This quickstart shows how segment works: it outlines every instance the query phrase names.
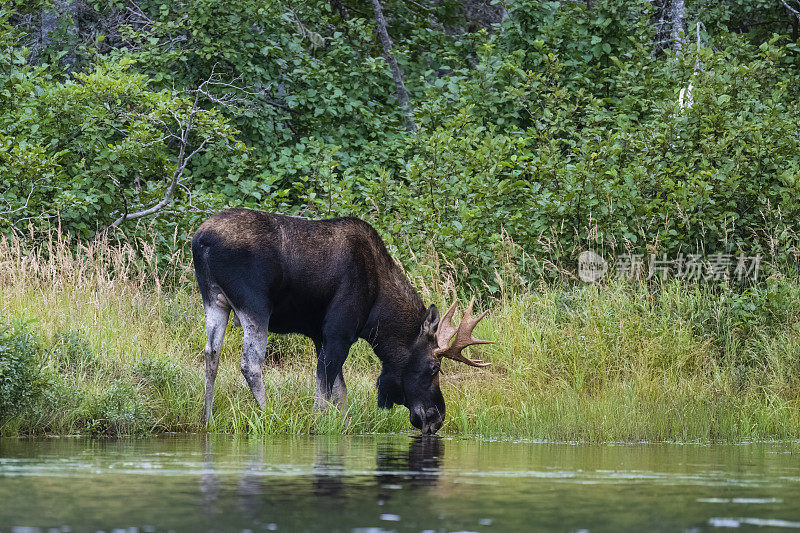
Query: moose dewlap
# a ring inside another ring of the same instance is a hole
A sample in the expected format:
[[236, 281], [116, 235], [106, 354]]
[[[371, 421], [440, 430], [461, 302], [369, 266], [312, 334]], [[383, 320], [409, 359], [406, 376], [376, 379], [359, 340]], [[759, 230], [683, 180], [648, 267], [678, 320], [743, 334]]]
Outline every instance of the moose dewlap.
[[473, 328], [486, 313], [472, 318], [472, 301], [457, 328], [451, 322], [456, 307], [454, 303], [441, 319], [435, 304], [427, 308], [391, 256], [375, 229], [366, 222], [351, 217], [317, 221], [242, 209], [229, 209], [212, 216], [199, 227], [192, 241], [193, 260], [205, 311], [207, 342], [205, 348], [205, 422], [211, 418], [214, 382], [217, 374], [220, 350], [230, 312], [234, 312], [243, 327], [244, 337], [241, 370], [261, 409], [267, 404], [262, 379], [268, 332], [304, 334], [313, 340], [317, 355], [316, 382], [316, 407], [321, 410], [330, 401], [344, 409], [347, 392], [341, 368], [353, 343], [359, 338], [367, 340], [383, 365], [377, 382], [379, 407], [386, 408], [402, 404], [409, 409], [411, 423], [425, 434], [435, 433], [444, 422], [445, 406], [438, 380], [442, 356], [477, 367], [489, 364], [463, 356], [461, 351], [469, 345], [491, 342], [472, 337]]

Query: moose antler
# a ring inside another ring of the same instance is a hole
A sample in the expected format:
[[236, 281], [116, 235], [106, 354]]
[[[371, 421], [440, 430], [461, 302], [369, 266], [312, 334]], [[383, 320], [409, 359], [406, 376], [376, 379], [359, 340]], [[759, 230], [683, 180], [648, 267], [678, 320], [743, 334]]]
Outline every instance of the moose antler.
[[[487, 314], [488, 310], [483, 312], [476, 318], [471, 315], [474, 302], [474, 295], [463, 317], [457, 328], [453, 326], [451, 321], [456, 308], [456, 301], [451, 305], [441, 320], [437, 329], [436, 338], [438, 346], [434, 353], [437, 357], [446, 357], [476, 367], [482, 367], [490, 365], [491, 363], [470, 359], [461, 354], [462, 350], [470, 345], [481, 344], [490, 344], [495, 342], [473, 338], [472, 332], [479, 321]], [[450, 340], [456, 337], [451, 346]]]

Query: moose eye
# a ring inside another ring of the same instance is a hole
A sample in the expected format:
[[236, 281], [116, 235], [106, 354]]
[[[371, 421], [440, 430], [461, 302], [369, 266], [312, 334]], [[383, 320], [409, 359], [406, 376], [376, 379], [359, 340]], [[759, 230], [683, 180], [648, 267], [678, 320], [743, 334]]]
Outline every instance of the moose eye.
[[431, 375], [435, 375], [441, 371], [441, 368], [439, 364], [433, 364], [430, 369], [430, 371]]

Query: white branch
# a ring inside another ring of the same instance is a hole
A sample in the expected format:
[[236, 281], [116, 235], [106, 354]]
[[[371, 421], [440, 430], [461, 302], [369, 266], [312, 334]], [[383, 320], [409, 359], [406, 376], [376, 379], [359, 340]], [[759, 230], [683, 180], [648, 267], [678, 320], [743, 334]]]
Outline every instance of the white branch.
[[[194, 100], [187, 116], [182, 116], [174, 110], [170, 109], [169, 113], [177, 126], [177, 132], [170, 131], [164, 120], [158, 117], [152, 118], [151, 122], [159, 125], [166, 130], [160, 140], [162, 142], [170, 138], [175, 139], [179, 144], [179, 152], [176, 162], [176, 166], [163, 198], [151, 207], [132, 213], [127, 213], [127, 200], [124, 196], [124, 192], [115, 178], [110, 177], [117, 185], [122, 195], [125, 206], [125, 212], [115, 220], [107, 229], [115, 228], [127, 220], [144, 217], [158, 212], [172, 203], [177, 188], [182, 185], [184, 171], [192, 158], [203, 150], [210, 143], [215, 141], [214, 137], [207, 137], [203, 139], [199, 146], [187, 154], [190, 135], [194, 128], [196, 116], [204, 111], [198, 106], [201, 93], [214, 102], [219, 102], [205, 88], [210, 85], [219, 85], [240, 89], [231, 83], [222, 82], [219, 74], [215, 72], [216, 64], [209, 77], [199, 85], [197, 89], [187, 92], [194, 93]], [[144, 146], [152, 144], [157, 140], [148, 143]]]
[[[192, 109], [189, 114], [189, 117], [185, 126], [174, 111], [171, 112], [178, 124], [181, 134], [179, 138], [180, 146], [176, 167], [164, 197], [159, 202], [147, 209], [131, 213], [127, 213], [127, 207], [125, 213], [114, 221], [109, 227], [109, 229], [118, 226], [127, 220], [139, 218], [153, 214], [159, 211], [172, 202], [175, 190], [178, 183], [189, 160], [206, 145], [210, 138], [204, 139], [200, 146], [187, 157], [185, 157], [189, 134], [192, 128], [193, 118], [197, 111], [197, 99], [195, 99]], [[174, 133], [169, 135], [175, 137]]]
[[789, 5], [785, 0], [781, 0], [781, 3], [792, 13], [799, 19], [800, 19], [800, 10], [794, 8]]
[[24, 205], [16, 209], [0, 212], [0, 214], [4, 215], [8, 214], [12, 214], [27, 208], [31, 197], [36, 187], [39, 183], [46, 178], [41, 178], [35, 181], [34, 181], [28, 194], [25, 201]]
[[109, 227], [111, 228], [116, 227], [127, 220], [139, 218], [155, 213], [171, 203], [179, 179], [185, 167], [186, 163], [184, 160], [184, 156], [186, 144], [182, 143], [180, 149], [177, 166], [169, 186], [163, 199], [153, 206], [147, 209], [133, 213], [125, 213], [114, 221]]

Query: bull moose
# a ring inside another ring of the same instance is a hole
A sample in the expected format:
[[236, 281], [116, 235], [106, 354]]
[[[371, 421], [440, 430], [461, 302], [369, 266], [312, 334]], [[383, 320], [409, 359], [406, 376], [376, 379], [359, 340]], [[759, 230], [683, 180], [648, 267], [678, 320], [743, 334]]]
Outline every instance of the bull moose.
[[469, 345], [490, 343], [473, 337], [472, 330], [487, 312], [471, 317], [474, 298], [457, 328], [450, 323], [457, 306], [454, 302], [441, 319], [435, 304], [427, 308], [388, 252], [376, 230], [366, 222], [350, 217], [325, 220], [312, 220], [243, 209], [227, 209], [209, 218], [197, 230], [192, 241], [193, 261], [205, 311], [207, 342], [205, 346], [205, 395], [204, 422], [210, 421], [220, 350], [231, 310], [243, 327], [243, 351], [240, 368], [261, 409], [267, 405], [262, 375], [269, 330], [276, 333], [301, 333], [312, 339], [317, 353], [315, 409], [321, 409], [330, 401], [344, 409], [347, 393], [341, 368], [353, 343], [360, 337], [369, 342], [383, 366], [377, 382], [379, 407], [388, 409], [397, 404], [409, 408], [411, 424], [426, 434], [436, 433], [444, 421], [445, 405], [439, 384], [441, 358], [446, 357], [478, 368], [490, 364], [467, 358], [461, 352]]

